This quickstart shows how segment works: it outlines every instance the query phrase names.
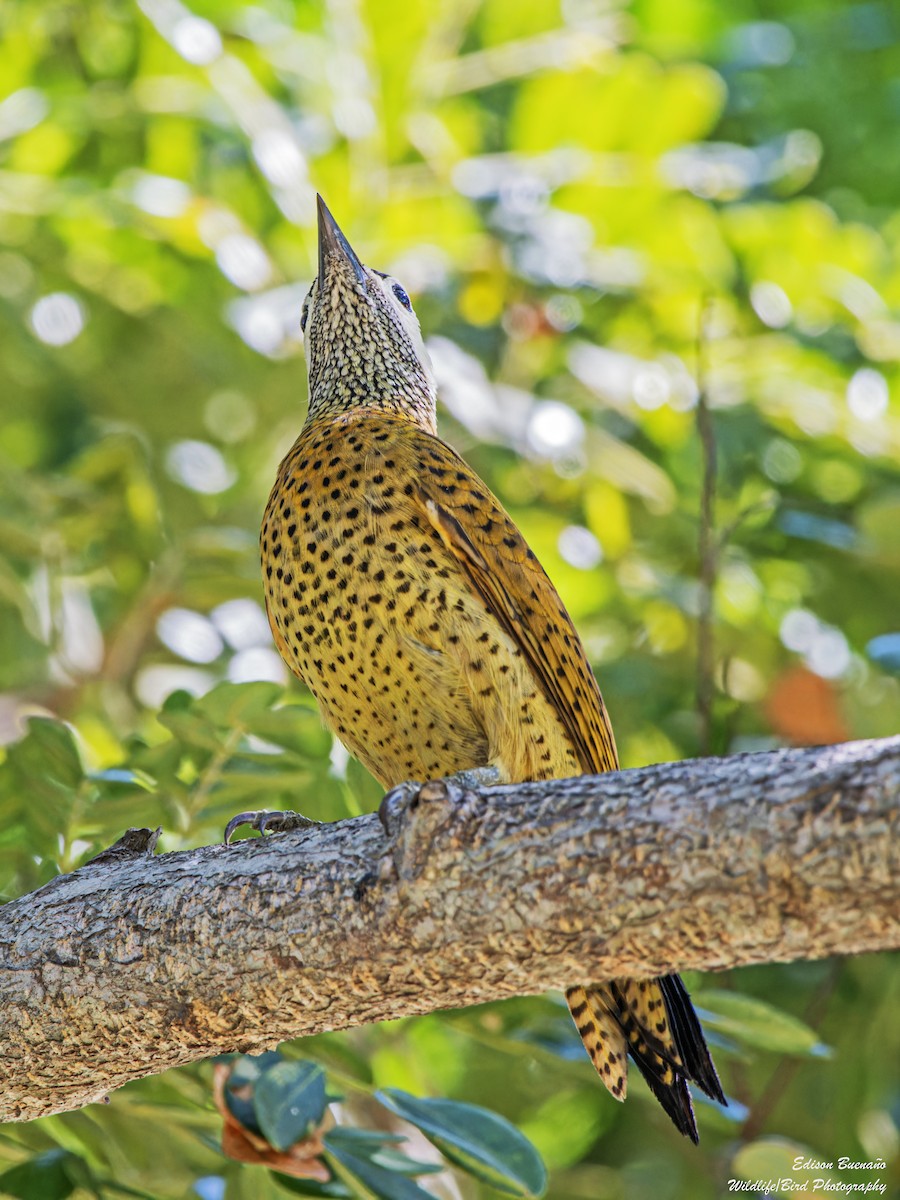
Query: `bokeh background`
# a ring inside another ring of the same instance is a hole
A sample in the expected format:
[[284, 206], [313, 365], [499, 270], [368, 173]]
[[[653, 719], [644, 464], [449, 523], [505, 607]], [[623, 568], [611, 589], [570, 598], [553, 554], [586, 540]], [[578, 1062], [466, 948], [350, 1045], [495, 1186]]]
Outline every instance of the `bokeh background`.
[[[583, 635], [613, 718], [624, 765], [897, 733], [900, 719], [900, 12], [890, 3], [734, 0], [404, 0], [256, 0], [6, 0], [0, 7], [0, 845], [0, 890], [7, 899], [75, 866], [130, 825], [163, 825], [165, 850], [212, 841], [240, 807], [285, 805], [330, 820], [375, 807], [379, 790], [322, 729], [310, 699], [279, 663], [263, 615], [255, 535], [277, 462], [301, 428], [307, 394], [298, 315], [315, 266], [314, 192], [321, 191], [364, 261], [399, 276], [413, 297], [437, 367], [441, 430], [501, 496], [549, 571]], [[900, 967], [887, 956], [750, 969], [690, 980], [732, 1102], [726, 1112], [700, 1101], [701, 1149], [682, 1141], [637, 1079], [621, 1107], [596, 1082], [555, 996], [323, 1036], [285, 1049], [324, 1064], [361, 1113], [373, 1084], [482, 1103], [512, 1119], [544, 1154], [556, 1200], [699, 1200], [726, 1195], [729, 1179], [789, 1175], [792, 1157], [885, 1159], [884, 1170], [839, 1178], [899, 1184]], [[58, 1151], [56, 1175], [34, 1175], [23, 1196], [273, 1197], [288, 1194], [269, 1173], [222, 1159], [207, 1065], [127, 1086], [106, 1106], [0, 1130], [0, 1172]], [[449, 1198], [500, 1194], [459, 1175], [421, 1184]], [[702, 562], [702, 491], [714, 447], [719, 485]]]

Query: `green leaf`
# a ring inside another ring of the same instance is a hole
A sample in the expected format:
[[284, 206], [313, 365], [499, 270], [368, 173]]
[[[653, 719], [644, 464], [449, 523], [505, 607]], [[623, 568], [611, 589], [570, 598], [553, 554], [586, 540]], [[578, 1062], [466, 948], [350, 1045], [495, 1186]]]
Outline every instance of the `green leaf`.
[[321, 1121], [326, 1105], [325, 1076], [321, 1067], [309, 1061], [292, 1062], [283, 1061], [265, 1069], [254, 1088], [254, 1108], [263, 1134], [272, 1146], [281, 1151], [289, 1149]]
[[253, 1089], [264, 1071], [284, 1061], [283, 1057], [277, 1052], [269, 1051], [256, 1056], [246, 1055], [233, 1057], [233, 1065], [224, 1089], [224, 1100], [231, 1114], [246, 1128], [257, 1134], [262, 1134], [252, 1096], [240, 1096], [235, 1093], [249, 1085]]
[[448, 1159], [498, 1190], [511, 1195], [525, 1197], [542, 1196], [547, 1184], [546, 1169], [534, 1146], [506, 1119], [491, 1111], [474, 1105], [441, 1099], [420, 1099], [396, 1089], [386, 1089], [375, 1094], [377, 1098], [392, 1111], [419, 1128]]
[[353, 1200], [353, 1194], [344, 1183], [336, 1179], [324, 1184], [315, 1180], [305, 1179], [289, 1176], [276, 1172], [272, 1172], [272, 1177], [286, 1190], [297, 1195], [309, 1197], [333, 1197], [339, 1200]]
[[366, 1158], [385, 1169], [413, 1177], [424, 1174], [439, 1173], [446, 1168], [439, 1163], [424, 1163], [412, 1159], [393, 1148], [407, 1140], [403, 1135], [392, 1135], [382, 1131], [339, 1127], [330, 1131], [323, 1140], [332, 1149], [341, 1148]]
[[297, 793], [309, 787], [314, 777], [308, 766], [294, 767], [295, 757], [286, 755], [260, 756], [257, 760], [242, 754], [235, 756], [222, 770], [214, 790], [215, 800], [217, 807], [227, 803], [242, 802], [247, 796], [274, 795], [284, 793]]
[[125, 786], [131, 788], [136, 787], [151, 793], [155, 792], [157, 785], [155, 780], [145, 772], [139, 770], [124, 768], [110, 768], [101, 771], [89, 772], [88, 777], [91, 781], [112, 786]]
[[167, 713], [184, 712], [190, 710], [194, 703], [194, 696], [189, 692], [183, 689], [175, 689], [164, 701], [161, 708], [161, 712]]
[[353, 797], [357, 804], [359, 813], [370, 812], [376, 810], [384, 794], [384, 789], [357, 759], [351, 758], [347, 764], [346, 777], [347, 784]]
[[445, 1165], [439, 1162], [428, 1163], [415, 1160], [389, 1147], [385, 1147], [370, 1156], [370, 1161], [386, 1170], [411, 1177], [417, 1177], [422, 1175], [439, 1174], [445, 1170]]
[[735, 1039], [760, 1048], [790, 1054], [823, 1057], [831, 1053], [819, 1040], [814, 1031], [797, 1018], [778, 1009], [764, 1001], [743, 994], [721, 990], [707, 990], [696, 996], [697, 1005], [703, 1009], [703, 1020], [714, 1029]]
[[238, 726], [249, 727], [257, 716], [266, 712], [282, 694], [281, 686], [272, 682], [257, 681], [244, 683], [222, 682], [195, 702], [194, 709], [220, 727], [231, 728]]
[[75, 1187], [68, 1168], [78, 1163], [77, 1157], [64, 1150], [54, 1149], [41, 1154], [6, 1171], [0, 1177], [0, 1194], [27, 1200], [63, 1200], [71, 1194]]
[[269, 707], [246, 715], [247, 731], [264, 740], [300, 755], [304, 759], [327, 759], [331, 749], [331, 740], [317, 709], [300, 703], [290, 703], [278, 708]]
[[329, 1134], [323, 1139], [328, 1149], [327, 1160], [337, 1174], [352, 1187], [362, 1200], [433, 1200], [432, 1196], [410, 1179], [375, 1164], [369, 1159], [352, 1154], [344, 1147], [331, 1143]]
[[570, 1019], [549, 1019], [529, 1028], [522, 1028], [512, 1032], [507, 1036], [495, 1035], [493, 1039], [494, 1043], [513, 1052], [524, 1050], [530, 1053], [537, 1049], [569, 1062], [582, 1062], [584, 1054], [584, 1047]]
[[368, 1153], [370, 1148], [390, 1144], [400, 1145], [408, 1139], [403, 1134], [392, 1134], [385, 1131], [364, 1129], [342, 1126], [329, 1131], [327, 1137], [341, 1142], [345, 1142], [351, 1150], [361, 1153]]
[[222, 748], [222, 739], [215, 725], [206, 718], [193, 712], [177, 708], [173, 710], [163, 709], [158, 715], [159, 722], [173, 733], [176, 738], [186, 746], [205, 750], [217, 754]]
[[277, 1051], [266, 1051], [258, 1055], [241, 1055], [236, 1057], [229, 1079], [229, 1085], [240, 1086], [247, 1083], [255, 1083], [264, 1071], [268, 1070], [280, 1063], [285, 1061], [282, 1055]]
[[584, 1158], [600, 1137], [616, 1125], [620, 1118], [620, 1112], [608, 1104], [606, 1098], [595, 1087], [588, 1089], [581, 1085], [576, 1088], [554, 1087], [537, 1108], [530, 1110], [523, 1130], [541, 1154], [548, 1171], [566, 1170]]
[[41, 717], [32, 717], [28, 724], [28, 736], [13, 750], [21, 770], [29, 764], [34, 767], [36, 777], [44, 781], [51, 781], [60, 788], [75, 790], [85, 778], [78, 749], [72, 731], [61, 722]]
[[36, 857], [55, 857], [58, 851], [59, 835], [67, 829], [72, 816], [74, 797], [84, 782], [84, 773], [75, 739], [70, 729], [61, 722], [46, 718], [32, 718], [28, 724], [26, 736], [20, 741], [8, 747], [6, 761], [0, 769], [0, 800], [5, 824], [21, 825], [23, 845], [27, 846], [30, 868], [21, 863], [16, 866], [17, 873], [24, 872], [23, 879], [31, 876], [31, 887], [36, 882], [31, 872]]

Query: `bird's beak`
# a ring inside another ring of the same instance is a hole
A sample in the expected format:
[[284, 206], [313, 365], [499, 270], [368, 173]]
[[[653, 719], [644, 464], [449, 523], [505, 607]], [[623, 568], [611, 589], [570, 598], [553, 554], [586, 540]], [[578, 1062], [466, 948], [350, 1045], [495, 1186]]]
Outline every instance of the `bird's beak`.
[[317, 198], [318, 217], [319, 277], [320, 285], [330, 271], [337, 267], [350, 272], [361, 282], [366, 281], [366, 271], [319, 194]]

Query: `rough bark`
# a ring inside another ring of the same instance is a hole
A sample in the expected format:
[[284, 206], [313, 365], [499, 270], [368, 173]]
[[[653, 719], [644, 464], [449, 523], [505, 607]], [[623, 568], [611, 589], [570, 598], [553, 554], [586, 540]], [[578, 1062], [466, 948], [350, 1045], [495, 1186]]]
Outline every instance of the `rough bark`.
[[0, 910], [0, 1120], [26, 1119], [83, 1105], [134, 1078], [226, 1050], [258, 1051], [298, 1035], [555, 988], [577, 981], [882, 950], [900, 946], [900, 737], [831, 747], [668, 764], [610, 775], [474, 791], [439, 782], [397, 791], [376, 814], [296, 833], [153, 857], [150, 831]]

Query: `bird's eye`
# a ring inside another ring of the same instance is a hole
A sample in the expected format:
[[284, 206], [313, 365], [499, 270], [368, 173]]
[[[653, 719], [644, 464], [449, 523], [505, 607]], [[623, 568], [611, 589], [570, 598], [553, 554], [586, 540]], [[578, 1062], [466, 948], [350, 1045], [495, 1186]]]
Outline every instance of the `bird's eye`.
[[300, 324], [301, 332], [305, 332], [305, 330], [308, 318], [309, 308], [309, 296], [307, 296], [303, 304]]
[[392, 287], [393, 293], [397, 299], [408, 311], [412, 311], [412, 306], [408, 295], [404, 289], [400, 284], [396, 283]]

